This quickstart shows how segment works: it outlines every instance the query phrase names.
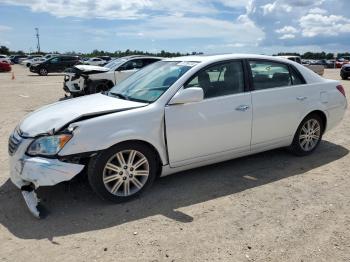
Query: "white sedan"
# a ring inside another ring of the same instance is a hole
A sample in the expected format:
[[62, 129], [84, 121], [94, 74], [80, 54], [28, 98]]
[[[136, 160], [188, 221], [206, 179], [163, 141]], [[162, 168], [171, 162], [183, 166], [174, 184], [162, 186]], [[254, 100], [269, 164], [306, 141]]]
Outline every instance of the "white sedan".
[[84, 64], [89, 65], [98, 66], [102, 66], [106, 64], [107, 63], [106, 60], [100, 58], [94, 57], [92, 58], [91, 58], [88, 60], [84, 62]]
[[86, 167], [88, 180], [95, 192], [102, 198], [117, 202], [126, 201], [136, 196], [149, 187], [158, 175], [163, 176], [180, 171], [285, 146], [296, 155], [302, 156], [310, 154], [318, 147], [324, 133], [337, 125], [343, 118], [347, 105], [344, 89], [338, 81], [324, 79], [301, 65], [289, 60], [274, 57], [253, 55], [217, 55], [213, 56], [193, 56], [168, 59], [154, 63], [137, 72], [113, 88], [109, 93], [97, 94], [52, 104], [30, 114], [19, 124], [9, 139], [9, 150], [11, 166], [11, 180], [21, 191], [33, 215], [40, 217], [35, 190], [41, 186], [51, 186], [61, 182], [70, 180]]
[[6, 55], [1, 55], [0, 53], [0, 62], [4, 62], [10, 64], [11, 64], [11, 62], [10, 58]]
[[35, 57], [35, 58], [23, 60], [21, 63], [22, 64], [29, 68], [32, 65], [41, 63], [47, 60], [43, 57]]

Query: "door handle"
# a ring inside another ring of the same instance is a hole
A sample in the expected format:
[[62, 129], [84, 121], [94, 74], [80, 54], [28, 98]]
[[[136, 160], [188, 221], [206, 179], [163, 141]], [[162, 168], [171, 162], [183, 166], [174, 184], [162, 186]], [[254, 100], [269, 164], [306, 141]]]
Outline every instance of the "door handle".
[[308, 98], [304, 96], [300, 96], [296, 98], [297, 100], [302, 101], [306, 100]]
[[237, 107], [236, 106], [236, 111], [242, 111], [243, 112], [249, 109], [249, 106], [247, 105], [241, 105]]

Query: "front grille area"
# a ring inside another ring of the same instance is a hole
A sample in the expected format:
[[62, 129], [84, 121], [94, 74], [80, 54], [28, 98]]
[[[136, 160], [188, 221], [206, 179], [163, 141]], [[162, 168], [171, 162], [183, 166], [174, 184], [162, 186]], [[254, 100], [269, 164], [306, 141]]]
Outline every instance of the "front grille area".
[[19, 135], [16, 130], [11, 134], [10, 138], [9, 136], [8, 151], [10, 156], [11, 154], [11, 156], [15, 153], [19, 146], [22, 141], [22, 139]]

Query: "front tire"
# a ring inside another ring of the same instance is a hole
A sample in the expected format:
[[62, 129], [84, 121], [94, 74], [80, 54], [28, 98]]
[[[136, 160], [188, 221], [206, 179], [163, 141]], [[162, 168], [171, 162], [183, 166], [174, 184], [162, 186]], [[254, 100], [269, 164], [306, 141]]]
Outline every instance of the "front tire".
[[322, 139], [322, 137], [324, 130], [324, 124], [322, 118], [317, 114], [311, 114], [304, 119], [299, 126], [296, 132], [292, 143], [289, 148], [292, 153], [298, 156], [303, 156], [310, 155], [317, 148], [319, 144]]
[[126, 142], [114, 146], [98, 154], [90, 161], [88, 171], [88, 179], [90, 184], [93, 189], [101, 198], [118, 203], [130, 200], [139, 195], [149, 187], [150, 187], [157, 175], [158, 163], [156, 155], [150, 147], [138, 142]]
[[41, 68], [39, 71], [39, 75], [44, 76], [45, 76], [49, 73], [48, 72], [46, 68]]

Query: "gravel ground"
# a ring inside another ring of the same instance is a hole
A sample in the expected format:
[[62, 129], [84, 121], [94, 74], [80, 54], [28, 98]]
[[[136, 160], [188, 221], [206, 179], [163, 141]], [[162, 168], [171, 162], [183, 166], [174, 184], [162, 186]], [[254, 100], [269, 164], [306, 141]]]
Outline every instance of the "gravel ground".
[[[350, 108], [340, 125], [325, 135], [324, 141], [312, 156], [297, 158], [280, 149], [189, 171], [157, 180], [151, 190], [141, 198], [125, 204], [113, 205], [97, 198], [83, 179], [49, 188], [42, 188], [39, 193], [50, 214], [45, 220], [37, 220], [29, 214], [19, 192], [9, 180], [7, 141], [9, 135], [19, 121], [28, 113], [39, 107], [58, 100], [64, 96], [62, 88], [63, 76], [58, 74], [42, 77], [30, 74], [28, 70], [16, 64], [13, 68], [16, 80], [11, 80], [11, 73], [0, 73], [0, 261], [165, 261], [350, 261], [350, 154]], [[325, 77], [339, 80], [339, 70], [326, 70]], [[343, 81], [346, 91], [350, 95], [350, 81]]]

